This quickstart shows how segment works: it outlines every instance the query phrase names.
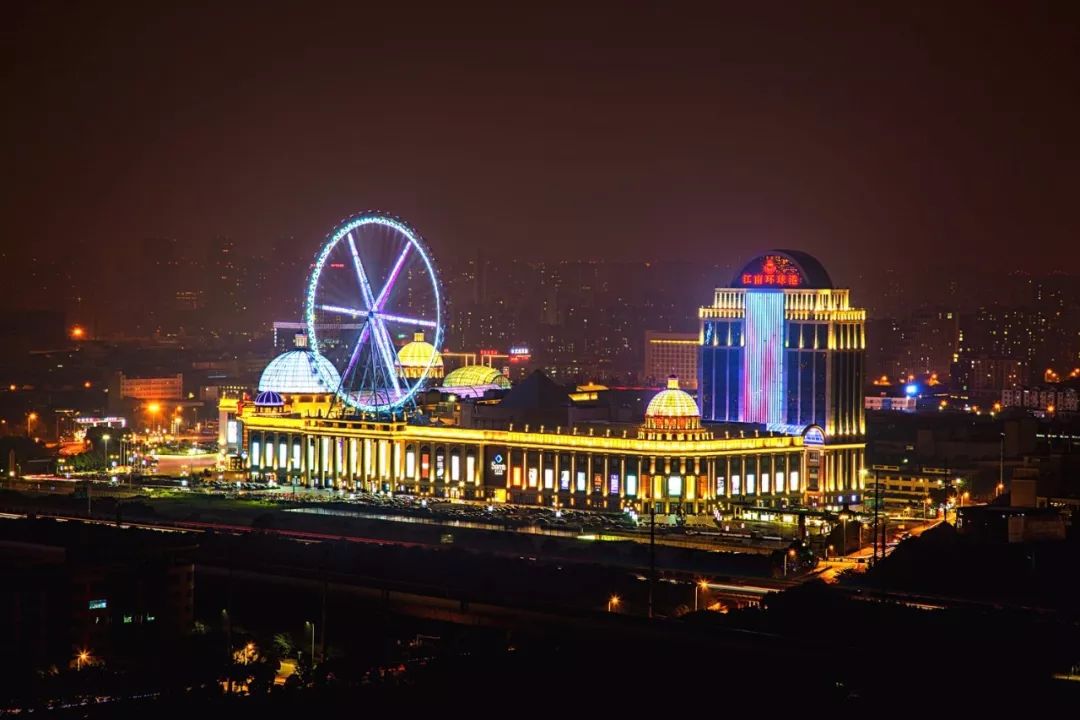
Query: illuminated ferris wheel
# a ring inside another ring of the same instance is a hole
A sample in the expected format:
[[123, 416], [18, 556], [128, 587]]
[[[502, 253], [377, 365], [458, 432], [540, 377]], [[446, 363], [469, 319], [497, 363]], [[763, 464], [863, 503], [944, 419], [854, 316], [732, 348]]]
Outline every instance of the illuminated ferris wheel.
[[305, 301], [305, 317], [309, 346], [314, 353], [330, 360], [340, 372], [341, 380], [336, 393], [343, 405], [360, 412], [388, 413], [410, 404], [433, 370], [439, 353], [432, 352], [430, 361], [403, 368], [397, 352], [398, 342], [423, 335], [436, 348], [441, 346], [443, 330], [440, 288], [430, 254], [420, 235], [401, 219], [378, 212], [365, 212], [347, 218], [331, 232], [312, 266]]

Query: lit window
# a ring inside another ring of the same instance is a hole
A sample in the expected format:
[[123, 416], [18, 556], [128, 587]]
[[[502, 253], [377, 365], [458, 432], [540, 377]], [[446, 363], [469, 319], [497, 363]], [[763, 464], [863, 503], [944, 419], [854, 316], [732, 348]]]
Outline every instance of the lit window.
[[670, 497], [680, 497], [682, 494], [682, 477], [679, 475], [670, 475], [668, 479], [667, 495]]

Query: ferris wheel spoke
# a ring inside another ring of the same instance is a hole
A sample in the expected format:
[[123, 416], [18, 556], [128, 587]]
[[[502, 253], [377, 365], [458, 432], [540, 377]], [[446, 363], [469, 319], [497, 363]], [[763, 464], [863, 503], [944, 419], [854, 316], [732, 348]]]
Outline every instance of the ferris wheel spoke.
[[370, 308], [375, 308], [375, 301], [367, 275], [357, 250], [353, 235], [350, 231], [347, 236], [349, 247], [363, 296], [364, 303]]
[[386, 281], [379, 294], [376, 298], [372, 306], [373, 310], [381, 310], [385, 303], [399, 275], [411, 248], [411, 244], [406, 244], [403, 249], [388, 276]]
[[387, 374], [395, 392], [400, 392], [400, 387], [397, 375], [397, 368], [391, 339], [385, 325], [377, 315], [371, 319], [372, 332], [375, 342], [383, 361]]
[[354, 317], [368, 317], [370, 311], [345, 307], [321, 304], [317, 306], [317, 308], [324, 311], [338, 314], [342, 314]]
[[379, 320], [432, 328], [437, 327], [437, 323], [433, 321], [390, 314], [381, 311], [377, 313]]
[[370, 323], [365, 323], [363, 328], [351, 355], [345, 370], [341, 375], [342, 383], [346, 382], [355, 368], [363, 347], [366, 343], [369, 335], [369, 330]]

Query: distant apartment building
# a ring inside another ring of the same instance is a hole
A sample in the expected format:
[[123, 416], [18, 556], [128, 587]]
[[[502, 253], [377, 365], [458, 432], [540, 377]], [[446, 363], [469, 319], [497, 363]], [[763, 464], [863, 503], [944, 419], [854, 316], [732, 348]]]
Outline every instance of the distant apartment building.
[[917, 408], [917, 398], [905, 396], [899, 397], [871, 396], [867, 396], [864, 401], [866, 410], [889, 411], [915, 412]]
[[157, 400], [181, 400], [183, 396], [183, 373], [158, 377], [129, 377], [122, 373], [118, 373], [116, 385], [119, 398], [144, 401]]
[[699, 333], [678, 333], [645, 331], [645, 358], [643, 379], [647, 384], [662, 385], [670, 375], [678, 376], [681, 388], [697, 390], [698, 376]]
[[1004, 390], [1015, 390], [1023, 386], [1029, 374], [1029, 366], [1025, 360], [986, 355], [974, 357], [961, 357], [953, 366], [952, 378], [953, 386], [973, 399], [997, 399]]
[[181, 403], [183, 399], [183, 374], [146, 377], [132, 377], [118, 371], [113, 376], [108, 387], [108, 406], [110, 414], [130, 417], [133, 408], [140, 405], [146, 406], [152, 403], [156, 405], [156, 412], [163, 412], [167, 403]]
[[1075, 388], [1058, 388], [1050, 386], [1036, 386], [1010, 389], [1003, 389], [1001, 396], [1001, 403], [1003, 407], [1016, 407], [1045, 412], [1077, 412], [1080, 407], [1080, 395]]

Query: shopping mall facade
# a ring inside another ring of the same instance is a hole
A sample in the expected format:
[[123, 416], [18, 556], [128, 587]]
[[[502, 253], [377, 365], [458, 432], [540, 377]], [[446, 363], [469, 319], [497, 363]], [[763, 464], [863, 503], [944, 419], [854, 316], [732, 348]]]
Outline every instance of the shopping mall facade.
[[[731, 288], [717, 289], [713, 306], [701, 308], [701, 396], [708, 411], [703, 419], [698, 401], [680, 388], [675, 378], [649, 401], [643, 419], [634, 423], [605, 421], [551, 423], [507, 422], [504, 427], [469, 427], [452, 410], [469, 401], [496, 406], [516, 390], [494, 385], [484, 372], [456, 373], [496, 389], [481, 396], [456, 387], [451, 372], [442, 386], [443, 416], [437, 418], [351, 416], [334, 410], [334, 371], [308, 349], [295, 349], [275, 358], [264, 372], [255, 398], [221, 400], [222, 448], [249, 477], [278, 484], [585, 509], [694, 514], [761, 509], [836, 509], [861, 505], [865, 443], [861, 397], [864, 311], [848, 307], [846, 290], [834, 290], [816, 261], [802, 254], [773, 251], [748, 264], [762, 273], [742, 271]], [[422, 347], [401, 347], [402, 375], [421, 350], [439, 352], [427, 344]], [[566, 407], [596, 401], [597, 392], [576, 393], [567, 392]]]

